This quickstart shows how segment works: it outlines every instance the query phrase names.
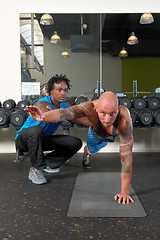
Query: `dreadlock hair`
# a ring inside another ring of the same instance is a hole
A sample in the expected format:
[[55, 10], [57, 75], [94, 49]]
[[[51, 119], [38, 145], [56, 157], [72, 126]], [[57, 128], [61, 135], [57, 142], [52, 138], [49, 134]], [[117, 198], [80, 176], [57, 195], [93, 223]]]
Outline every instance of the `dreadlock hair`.
[[54, 86], [53, 87], [54, 83], [59, 83], [63, 81], [64, 82], [65, 82], [68, 88], [69, 91], [71, 87], [70, 82], [70, 81], [66, 76], [66, 75], [59, 74], [61, 75], [56, 74], [55, 76], [51, 77], [51, 78], [48, 82], [47, 91], [49, 94], [50, 96], [50, 91], [52, 90]]

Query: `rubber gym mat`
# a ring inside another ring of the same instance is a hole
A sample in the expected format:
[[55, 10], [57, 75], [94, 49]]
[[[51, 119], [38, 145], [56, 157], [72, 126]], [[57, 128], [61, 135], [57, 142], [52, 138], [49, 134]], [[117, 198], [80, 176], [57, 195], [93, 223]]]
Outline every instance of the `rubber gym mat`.
[[147, 215], [131, 185], [130, 186], [130, 194], [135, 202], [128, 204], [119, 204], [113, 198], [115, 194], [120, 192], [120, 182], [121, 180], [120, 173], [114, 172], [96, 172], [84, 173], [84, 172], [78, 174], [72, 196], [68, 211], [67, 216], [72, 217], [144, 217]]

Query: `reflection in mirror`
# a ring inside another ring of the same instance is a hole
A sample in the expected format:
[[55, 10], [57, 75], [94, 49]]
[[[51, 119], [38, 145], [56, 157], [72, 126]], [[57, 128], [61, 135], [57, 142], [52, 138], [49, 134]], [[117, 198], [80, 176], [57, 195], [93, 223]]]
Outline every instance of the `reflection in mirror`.
[[[154, 21], [150, 24], [140, 24], [140, 19], [142, 14], [50, 14], [54, 20], [54, 24], [50, 25], [44, 25], [40, 24], [40, 20], [43, 14], [20, 14], [21, 42], [21, 48], [26, 52], [21, 57], [21, 62], [22, 82], [40, 82], [41, 90], [51, 77], [56, 74], [65, 74], [71, 81], [72, 87], [69, 96], [76, 97], [83, 96], [89, 99], [95, 99], [105, 90], [110, 90], [116, 93], [121, 92], [131, 97], [133, 96], [133, 81], [137, 80], [137, 94], [146, 95], [151, 95], [154, 89], [159, 87], [159, 81], [160, 43], [159, 45], [160, 37], [159, 29], [160, 19], [160, 14], [153, 14]], [[138, 44], [130, 45], [126, 43], [131, 34], [133, 31], [138, 39]], [[28, 98], [32, 100], [41, 97], [42, 92], [38, 95], [21, 96], [23, 98]], [[127, 57], [121, 57], [120, 52], [124, 47], [127, 52]], [[54, 34], [59, 37], [57, 40], [51, 40]], [[68, 52], [67, 58], [64, 58], [62, 52]]]

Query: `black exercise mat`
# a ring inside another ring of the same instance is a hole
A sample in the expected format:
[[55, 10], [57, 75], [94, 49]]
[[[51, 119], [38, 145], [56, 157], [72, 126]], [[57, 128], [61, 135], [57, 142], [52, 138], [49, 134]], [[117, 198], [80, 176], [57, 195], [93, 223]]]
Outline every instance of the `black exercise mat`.
[[72, 196], [70, 204], [68, 211], [67, 216], [72, 217], [145, 217], [146, 213], [132, 187], [130, 185], [130, 194], [133, 198], [135, 202], [128, 204], [119, 204], [113, 198], [115, 194], [120, 192], [120, 173], [114, 172], [96, 172], [84, 173], [84, 172], [78, 174]]

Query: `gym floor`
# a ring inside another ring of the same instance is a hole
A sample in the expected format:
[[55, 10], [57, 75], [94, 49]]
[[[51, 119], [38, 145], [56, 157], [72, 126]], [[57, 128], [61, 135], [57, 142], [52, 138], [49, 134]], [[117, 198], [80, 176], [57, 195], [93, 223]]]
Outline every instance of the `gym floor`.
[[44, 185], [37, 185], [33, 184], [27, 179], [30, 166], [28, 156], [23, 162], [17, 163], [11, 162], [15, 158], [15, 154], [0, 154], [0, 170], [1, 168], [0, 180], [0, 240], [51, 240], [81, 240], [89, 239], [100, 240], [140, 240], [138, 239], [149, 240], [160, 239], [160, 183], [159, 179], [160, 169], [160, 153], [133, 153], [133, 175], [131, 184], [148, 216], [141, 218], [85, 218], [81, 217], [73, 218], [67, 216], [67, 213], [75, 183], [77, 174], [80, 172], [90, 171], [95, 172], [120, 172], [120, 159], [118, 153], [98, 153], [92, 157], [92, 169], [83, 169], [81, 166], [82, 153], [78, 153], [67, 163], [61, 167], [61, 172], [57, 174], [50, 174], [44, 173], [49, 183]]

